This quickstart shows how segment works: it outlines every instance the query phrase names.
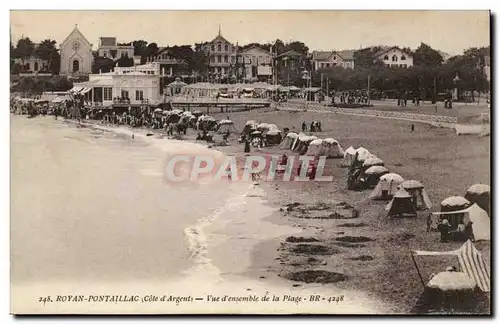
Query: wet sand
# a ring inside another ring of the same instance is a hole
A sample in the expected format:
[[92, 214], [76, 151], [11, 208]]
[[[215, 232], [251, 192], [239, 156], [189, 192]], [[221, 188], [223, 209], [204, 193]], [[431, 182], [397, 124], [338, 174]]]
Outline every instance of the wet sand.
[[[388, 307], [360, 291], [352, 289], [347, 290], [325, 287], [320, 284], [304, 287], [289, 285], [288, 281], [277, 276], [252, 276], [253, 269], [260, 266], [252, 257], [254, 246], [268, 240], [275, 241], [283, 236], [296, 235], [300, 230], [286, 224], [272, 224], [265, 221], [274, 211], [274, 207], [264, 204], [262, 200], [268, 195], [265, 185], [255, 186], [251, 183], [235, 183], [231, 190], [235, 194], [228, 194], [227, 188], [218, 190], [223, 196], [213, 192], [213, 199], [221, 203], [206, 209], [202, 207], [207, 204], [196, 199], [196, 205], [189, 204], [190, 198], [197, 193], [179, 189], [190, 209], [206, 211], [203, 215], [178, 224], [183, 237], [168, 243], [169, 247], [182, 254], [174, 256], [153, 241], [127, 240], [116, 216], [110, 216], [108, 207], [95, 205], [95, 215], [103, 217], [101, 223], [96, 219], [94, 224], [103, 228], [96, 232], [85, 218], [73, 218], [72, 213], [59, 215], [66, 221], [47, 223], [43, 218], [55, 212], [44, 200], [31, 207], [39, 211], [41, 224], [48, 228], [21, 245], [21, 237], [13, 239], [14, 252], [14, 280], [11, 287], [12, 301], [11, 311], [17, 313], [147, 313], [151, 312], [167, 314], [192, 313], [235, 313], [256, 314], [273, 313], [279, 314], [300, 313], [387, 313]], [[43, 304], [38, 301], [39, 296], [70, 294], [74, 295], [125, 294], [130, 296], [138, 292], [142, 295], [165, 295], [201, 297], [201, 301], [174, 303], [55, 303]], [[147, 231], [159, 230], [161, 215], [153, 209], [158, 207], [153, 203], [146, 222], [130, 213], [129, 228], [137, 233], [137, 239], [146, 239]], [[280, 302], [264, 303], [219, 303], [207, 301], [208, 295], [221, 296], [263, 296], [267, 293], [281, 298]], [[163, 140], [159, 138], [141, 138], [141, 131], [135, 131], [136, 142], [152, 140], [155, 144], [166, 143], [196, 152], [201, 148], [185, 142]], [[141, 168], [135, 185], [140, 189], [141, 177], [154, 178], [161, 175], [161, 165], [153, 164]], [[88, 228], [94, 238], [108, 246], [100, 251], [101, 261], [95, 260], [99, 245], [96, 240], [91, 246], [82, 241], [81, 228]], [[129, 158], [128, 154], [143, 154], [140, 144], [131, 149], [113, 153], [130, 167], [134, 166], [135, 160]], [[320, 294], [327, 297], [344, 296], [345, 300], [334, 305], [326, 301], [310, 303], [305, 300], [312, 294]], [[26, 276], [20, 276], [21, 265], [27, 262], [34, 263], [32, 267], [41, 267], [42, 272], [28, 280]], [[120, 272], [114, 259], [117, 252], [122, 253], [124, 248], [132, 258], [121, 258], [129, 267]], [[120, 134], [117, 141], [130, 141], [131, 132], [125, 128], [107, 128], [113, 132]], [[81, 168], [85, 169], [85, 165], [96, 168], [101, 166], [92, 160], [92, 152], [88, 152], [89, 156], [80, 160]], [[82, 207], [91, 204], [92, 195], [90, 190], [85, 197], [75, 197]], [[46, 257], [30, 260], [27, 248], [32, 250], [38, 245], [39, 252]], [[61, 236], [50, 236], [50, 227], [60, 233], [66, 232], [66, 240], [70, 238], [72, 244], [61, 242]], [[76, 147], [66, 152], [60, 147], [59, 157], [64, 161], [76, 151]], [[172, 275], [165, 273], [161, 276], [164, 261], [172, 265]], [[269, 260], [276, 252], [271, 248], [262, 254], [262, 260]], [[54, 170], [50, 174], [71, 177], [71, 171]], [[125, 198], [131, 194], [116, 196], [116, 191], [109, 189], [110, 199]], [[129, 198], [129, 204], [118, 201], [125, 208], [134, 209], [134, 200]], [[21, 235], [26, 234], [23, 229], [14, 223], [12, 229]], [[12, 217], [18, 217], [23, 213], [19, 203]], [[64, 266], [69, 264], [76, 266], [60, 276]], [[164, 236], [155, 236], [154, 240], [166, 240], [170, 235], [164, 231]], [[53, 121], [34, 120], [28, 127], [35, 127], [40, 123]], [[26, 178], [31, 174], [21, 170], [32, 167], [27, 164], [19, 170]], [[187, 258], [186, 266], [178, 267], [178, 260]], [[56, 177], [51, 179], [54, 186], [64, 183]], [[47, 246], [39, 243], [51, 237], [51, 245]], [[115, 183], [120, 185], [120, 173], [116, 173]], [[109, 226], [110, 217], [114, 217], [115, 228]], [[54, 250], [55, 245], [61, 245], [65, 252]], [[24, 159], [22, 150], [18, 150], [18, 159]], [[44, 263], [52, 260], [49, 268], [44, 269]], [[73, 255], [71, 259], [58, 259], [65, 255]], [[75, 207], [73, 199], [64, 204]], [[108, 235], [105, 228], [114, 230], [112, 235]], [[239, 145], [233, 145], [229, 150], [238, 150]], [[76, 136], [77, 140], [86, 141], [85, 137]], [[93, 272], [85, 271], [93, 264]], [[86, 181], [84, 172], [79, 181]], [[55, 143], [45, 146], [50, 150]], [[108, 254], [113, 248], [115, 255]], [[207, 186], [212, 192], [215, 187]], [[28, 138], [25, 145], [31, 145]], [[139, 192], [147, 192], [146, 187]], [[266, 266], [272, 269], [273, 263]], [[41, 159], [38, 164], [43, 168]], [[152, 258], [152, 252], [158, 256]], [[89, 132], [83, 129], [78, 132]]]

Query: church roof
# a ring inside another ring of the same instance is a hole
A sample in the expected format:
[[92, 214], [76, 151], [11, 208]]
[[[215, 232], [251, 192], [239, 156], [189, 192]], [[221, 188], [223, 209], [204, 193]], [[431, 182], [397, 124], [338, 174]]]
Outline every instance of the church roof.
[[76, 24], [75, 27], [73, 30], [66, 38], [61, 44], [61, 47], [68, 41], [73, 37], [71, 36], [76, 36], [83, 40], [84, 41], [90, 46], [93, 46], [81, 32], [78, 28]]

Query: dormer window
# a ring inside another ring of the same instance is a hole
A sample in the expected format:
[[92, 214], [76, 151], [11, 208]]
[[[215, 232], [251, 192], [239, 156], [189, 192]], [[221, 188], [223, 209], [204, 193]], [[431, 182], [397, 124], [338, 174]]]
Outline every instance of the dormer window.
[[211, 46], [211, 50], [214, 51], [215, 51], [215, 46], [213, 43]]
[[220, 53], [221, 49], [221, 45], [220, 42], [217, 46], [217, 49]]
[[398, 60], [397, 56], [395, 55], [392, 56], [392, 61], [395, 62], [399, 61]]
[[405, 55], [402, 55], [401, 58], [401, 60], [406, 60], [406, 59]]
[[336, 60], [336, 56], [334, 56], [333, 58], [334, 62]]
[[226, 53], [228, 50], [228, 45], [226, 43], [225, 48]]
[[388, 55], [385, 55], [384, 58], [384, 60], [389, 60], [389, 59]]

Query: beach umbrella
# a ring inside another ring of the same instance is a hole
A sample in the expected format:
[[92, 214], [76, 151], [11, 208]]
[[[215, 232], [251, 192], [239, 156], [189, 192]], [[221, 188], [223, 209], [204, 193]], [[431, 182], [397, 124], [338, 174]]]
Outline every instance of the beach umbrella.
[[468, 188], [464, 197], [472, 203], [475, 203], [488, 213], [490, 216], [490, 186], [483, 184], [475, 184]]
[[471, 205], [471, 202], [465, 198], [461, 196], [452, 196], [445, 199], [441, 202], [441, 211], [443, 212], [447, 212], [460, 211], [465, 209]]

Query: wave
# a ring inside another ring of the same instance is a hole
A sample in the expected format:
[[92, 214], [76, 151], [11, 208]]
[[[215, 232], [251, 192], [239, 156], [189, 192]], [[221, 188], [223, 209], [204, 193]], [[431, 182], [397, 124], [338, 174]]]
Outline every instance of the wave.
[[248, 194], [252, 189], [253, 185], [250, 185], [243, 193], [239, 192], [232, 195], [225, 201], [223, 206], [218, 208], [212, 213], [200, 219], [193, 225], [186, 228], [185, 232], [188, 242], [188, 248], [195, 265], [186, 271], [188, 275], [207, 276], [214, 280], [219, 280], [220, 271], [212, 262], [209, 256], [209, 249], [210, 245], [207, 237], [211, 235], [205, 231], [206, 227], [212, 225], [215, 220], [226, 214], [241, 210], [246, 203]]

